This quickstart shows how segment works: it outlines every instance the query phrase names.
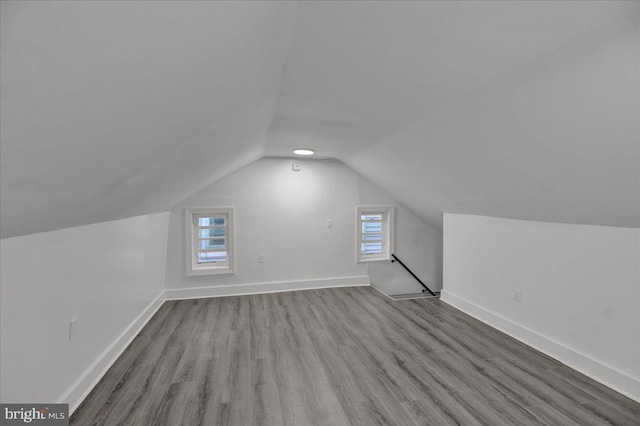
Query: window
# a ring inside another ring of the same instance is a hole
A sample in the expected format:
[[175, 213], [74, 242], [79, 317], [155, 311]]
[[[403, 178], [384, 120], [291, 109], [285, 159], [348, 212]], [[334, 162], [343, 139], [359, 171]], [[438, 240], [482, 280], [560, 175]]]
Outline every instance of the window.
[[233, 208], [222, 208], [202, 209], [185, 209], [186, 260], [186, 276], [220, 274], [233, 274], [233, 261], [234, 213]]
[[363, 262], [379, 260], [390, 260], [393, 249], [393, 233], [394, 221], [393, 214], [395, 209], [391, 206], [384, 206], [380, 207], [357, 207], [357, 262]]

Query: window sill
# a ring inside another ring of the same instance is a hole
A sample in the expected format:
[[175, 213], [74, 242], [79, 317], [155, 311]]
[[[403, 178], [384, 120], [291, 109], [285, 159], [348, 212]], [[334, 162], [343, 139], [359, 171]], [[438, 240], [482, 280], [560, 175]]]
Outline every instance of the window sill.
[[382, 261], [391, 261], [391, 258], [389, 257], [381, 257], [379, 258], [364, 258], [358, 259], [357, 263], [359, 264], [362, 263], [368, 263]]

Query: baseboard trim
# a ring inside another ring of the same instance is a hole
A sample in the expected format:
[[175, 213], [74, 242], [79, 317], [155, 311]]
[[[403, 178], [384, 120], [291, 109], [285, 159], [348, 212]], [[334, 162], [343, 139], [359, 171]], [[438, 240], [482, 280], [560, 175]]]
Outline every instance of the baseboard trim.
[[79, 406], [123, 352], [162, 305], [164, 302], [164, 292], [161, 292], [132, 322], [109, 346], [94, 362], [90, 367], [86, 369], [68, 390], [63, 395], [58, 402], [61, 403], [69, 403], [69, 415], [73, 414]]
[[342, 287], [365, 286], [370, 286], [369, 276], [354, 276], [352, 277], [344, 277], [294, 281], [228, 285], [179, 289], [165, 289], [165, 300], [174, 300], [204, 298], [259, 294], [303, 290]]
[[542, 335], [537, 332], [453, 294], [443, 289], [441, 295], [441, 301], [446, 303], [485, 323], [547, 355], [575, 370], [630, 398], [640, 403], [640, 381], [623, 373], [612, 367], [591, 358], [561, 343]]
[[386, 297], [387, 298], [393, 301], [395, 301], [392, 297], [376, 287], [372, 282], [371, 287], [379, 293]]

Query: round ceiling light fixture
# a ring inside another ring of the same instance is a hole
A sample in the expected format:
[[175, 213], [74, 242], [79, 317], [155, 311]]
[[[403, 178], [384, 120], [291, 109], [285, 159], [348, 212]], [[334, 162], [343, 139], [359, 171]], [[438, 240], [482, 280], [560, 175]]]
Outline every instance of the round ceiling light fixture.
[[312, 149], [306, 148], [298, 148], [293, 150], [293, 153], [297, 155], [304, 156], [310, 156], [314, 154], [316, 152]]

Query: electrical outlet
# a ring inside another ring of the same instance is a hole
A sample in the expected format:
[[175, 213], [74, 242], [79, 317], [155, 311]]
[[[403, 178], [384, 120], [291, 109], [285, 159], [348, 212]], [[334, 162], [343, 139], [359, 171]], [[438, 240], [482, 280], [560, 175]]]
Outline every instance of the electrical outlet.
[[258, 258], [258, 262], [260, 263], [264, 263], [264, 254], [259, 254]]
[[70, 321], [69, 325], [69, 329], [68, 338], [70, 340], [74, 337], [76, 333], [77, 323], [77, 317], [75, 317]]
[[513, 294], [513, 299], [518, 302], [521, 302], [522, 297], [522, 293], [520, 289], [514, 289]]
[[333, 223], [332, 219], [328, 219], [327, 222], [327, 228], [331, 228], [333, 227]]

